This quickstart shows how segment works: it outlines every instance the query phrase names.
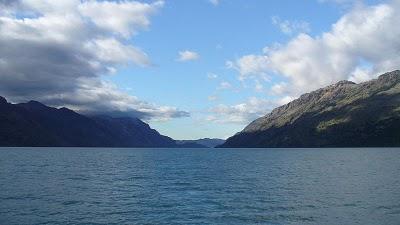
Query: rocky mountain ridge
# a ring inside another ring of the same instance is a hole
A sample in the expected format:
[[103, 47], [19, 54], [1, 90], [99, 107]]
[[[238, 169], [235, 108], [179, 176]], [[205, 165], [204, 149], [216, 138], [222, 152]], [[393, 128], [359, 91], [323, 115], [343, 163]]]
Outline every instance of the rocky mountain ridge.
[[337, 83], [303, 95], [288, 104], [278, 107], [265, 116], [258, 119], [249, 124], [245, 129], [227, 140], [221, 147], [331, 147], [400, 146], [400, 133], [396, 128], [400, 127], [400, 70], [382, 74], [376, 79], [358, 84], [348, 81], [341, 81]]

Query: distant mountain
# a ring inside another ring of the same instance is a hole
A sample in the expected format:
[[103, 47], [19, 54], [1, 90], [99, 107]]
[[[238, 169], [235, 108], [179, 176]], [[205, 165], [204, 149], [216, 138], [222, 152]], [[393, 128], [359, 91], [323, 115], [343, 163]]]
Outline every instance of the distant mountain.
[[87, 116], [79, 114], [67, 108], [60, 108], [60, 109], [49, 107], [39, 102], [31, 101], [27, 103], [15, 104], [8, 103], [5, 98], [0, 97], [0, 146], [50, 146], [83, 147], [176, 147], [175, 141], [168, 137], [161, 135], [155, 130], [150, 128], [149, 125], [138, 119], [132, 118], [115, 118], [104, 116]]
[[377, 79], [358, 84], [347, 81], [342, 81], [324, 88], [303, 95], [299, 98], [287, 104], [277, 108], [267, 115], [256, 120], [249, 125], [241, 132], [228, 139], [221, 147], [369, 147], [378, 146], [383, 147], [400, 146], [400, 71], [396, 70], [382, 75]]
[[209, 147], [193, 142], [189, 141], [185, 141], [177, 140], [176, 143], [179, 149], [180, 148], [209, 148]]
[[224, 143], [226, 141], [222, 139], [212, 138], [201, 138], [203, 139], [191, 140], [180, 140], [176, 141], [177, 144], [182, 145], [192, 145], [193, 147], [204, 148], [213, 148]]

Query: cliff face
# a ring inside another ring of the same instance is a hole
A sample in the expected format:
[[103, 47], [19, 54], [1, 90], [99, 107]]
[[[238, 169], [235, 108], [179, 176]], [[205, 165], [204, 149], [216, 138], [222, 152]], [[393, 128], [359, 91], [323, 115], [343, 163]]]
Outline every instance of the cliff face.
[[384, 74], [373, 80], [358, 84], [347, 81], [341, 81], [337, 83], [303, 95], [299, 98], [287, 104], [277, 108], [267, 115], [252, 122], [241, 132], [228, 139], [221, 147], [351, 147], [384, 146], [400, 146], [400, 70]]
[[31, 101], [27, 103], [15, 104], [8, 103], [3, 97], [0, 97], [0, 146], [55, 146], [78, 147], [175, 147], [175, 141], [168, 137], [161, 135], [147, 124], [138, 119], [132, 118], [115, 118], [104, 116], [87, 116], [79, 114], [66, 108], [52, 108], [35, 101]]

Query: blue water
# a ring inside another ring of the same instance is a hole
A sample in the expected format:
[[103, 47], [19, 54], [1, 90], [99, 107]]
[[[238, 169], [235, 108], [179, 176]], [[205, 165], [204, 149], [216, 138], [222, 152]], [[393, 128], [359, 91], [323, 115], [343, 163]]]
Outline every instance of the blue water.
[[377, 224], [396, 225], [400, 224], [400, 149], [138, 149], [19, 148], [0, 148], [0, 224], [186, 224], [363, 224]]

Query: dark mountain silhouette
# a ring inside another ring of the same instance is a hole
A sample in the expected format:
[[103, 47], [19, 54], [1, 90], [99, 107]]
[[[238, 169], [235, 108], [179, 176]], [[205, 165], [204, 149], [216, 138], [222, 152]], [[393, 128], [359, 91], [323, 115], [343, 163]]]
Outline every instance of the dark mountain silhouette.
[[303, 95], [299, 98], [287, 104], [277, 108], [265, 116], [254, 121], [243, 130], [227, 140], [221, 147], [372, 147], [376, 146], [385, 147], [400, 146], [400, 70], [384, 74], [373, 80], [358, 84], [347, 81], [342, 81], [324, 88]]
[[114, 118], [106, 116], [88, 116], [79, 114], [67, 108], [60, 108], [60, 109], [49, 107], [39, 102], [31, 101], [27, 103], [13, 104], [7, 102], [5, 98], [0, 97], [0, 146], [54, 146], [77, 147], [175, 147], [177, 146], [174, 140], [166, 136], [160, 135], [156, 130], [151, 129], [149, 125], [138, 119], [132, 118]]

